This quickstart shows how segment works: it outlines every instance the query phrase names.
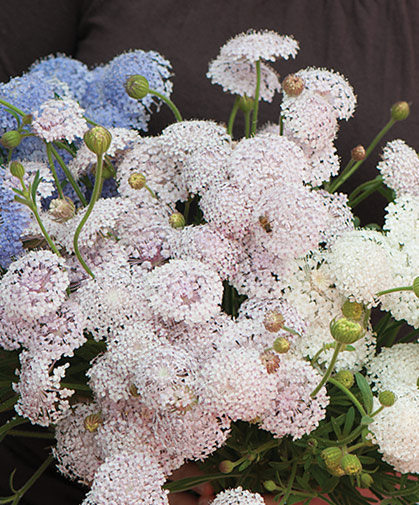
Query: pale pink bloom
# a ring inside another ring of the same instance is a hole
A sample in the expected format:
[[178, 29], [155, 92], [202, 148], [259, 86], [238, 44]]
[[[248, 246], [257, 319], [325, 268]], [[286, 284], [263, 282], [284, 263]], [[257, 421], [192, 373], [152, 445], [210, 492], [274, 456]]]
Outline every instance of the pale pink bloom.
[[247, 347], [220, 351], [213, 354], [200, 368], [198, 374], [199, 393], [200, 402], [206, 409], [216, 415], [226, 415], [233, 421], [239, 420], [248, 421], [254, 420], [264, 412], [271, 409], [277, 393], [273, 375], [268, 373], [260, 357], [260, 352], [253, 348]]
[[302, 78], [305, 84], [305, 88], [311, 92], [315, 92], [325, 98], [333, 107], [339, 119], [344, 119], [348, 120], [354, 113], [356, 104], [356, 97], [352, 87], [344, 76], [335, 71], [319, 68], [309, 67], [299, 71], [295, 74]]
[[274, 405], [262, 415], [261, 428], [271, 432], [277, 439], [289, 435], [295, 440], [314, 430], [326, 414], [326, 407], [329, 403], [326, 388], [322, 387], [314, 399], [310, 397], [311, 393], [319, 383], [322, 377], [308, 362], [303, 359], [287, 354], [282, 356], [279, 367], [276, 372], [271, 376], [275, 378], [277, 388]]
[[[241, 96], [254, 97], [256, 88], [256, 66], [254, 62], [242, 57], [234, 60], [231, 56], [220, 54], [217, 58], [210, 62], [207, 76], [213, 84], [218, 84], [222, 87], [224, 92], [228, 92]], [[260, 63], [261, 79], [259, 95], [259, 99], [267, 102], [271, 102], [276, 92], [280, 92], [281, 86], [279, 80], [279, 75], [268, 64]]]
[[87, 416], [100, 413], [100, 406], [95, 403], [78, 403], [56, 424], [55, 431], [56, 445], [53, 449], [53, 454], [57, 461], [57, 468], [62, 474], [71, 479], [86, 485], [91, 485], [96, 471], [103, 462], [103, 457], [100, 449], [97, 444], [97, 432], [91, 432], [86, 429], [84, 423]]
[[161, 486], [165, 483], [165, 477], [158, 462], [158, 458], [144, 450], [140, 452], [132, 453], [121, 452], [107, 458], [97, 471], [91, 488], [81, 505], [124, 505], [151, 505], [168, 505], [168, 491], [163, 490]]
[[28, 320], [36, 319], [56, 311], [66, 299], [66, 290], [69, 284], [69, 278], [65, 268], [64, 260], [50, 251], [42, 250], [30, 252], [10, 265], [8, 272], [4, 275], [0, 282], [0, 302], [10, 315]]
[[281, 104], [282, 115], [284, 123], [284, 135], [295, 142], [303, 149], [306, 154], [310, 156], [314, 153], [329, 146], [331, 142], [335, 139], [338, 127], [336, 112], [331, 104], [319, 94], [305, 90], [298, 97], [285, 96]]
[[382, 159], [378, 164], [377, 168], [380, 172], [386, 185], [394, 190], [397, 196], [401, 196], [405, 194], [419, 195], [419, 157], [415, 150], [407, 145], [403, 140], [398, 139], [387, 143], [383, 150]]
[[148, 353], [147, 351], [132, 369], [132, 381], [139, 393], [144, 404], [151, 409], [165, 411], [175, 410], [182, 413], [190, 409], [197, 400], [195, 392], [195, 377], [198, 364], [191, 354], [185, 350], [169, 345], [161, 345], [152, 348]]
[[167, 263], [153, 270], [146, 275], [143, 288], [145, 297], [147, 298], [152, 309], [155, 314], [161, 316], [164, 320], [183, 321], [190, 323], [196, 323], [208, 321], [213, 316], [219, 313], [222, 300], [223, 286], [219, 275], [209, 266], [197, 260], [188, 259], [184, 260], [172, 259]]
[[53, 368], [54, 363], [48, 357], [35, 355], [32, 354], [27, 351], [22, 351], [19, 356], [21, 364], [21, 369], [17, 372], [19, 377], [19, 382], [12, 385], [14, 390], [19, 395], [19, 399], [15, 406], [16, 412], [23, 417], [28, 418], [32, 424], [37, 424], [41, 426], [48, 426], [56, 423], [65, 416], [70, 408], [69, 398], [74, 394], [73, 390], [61, 387], [60, 383], [65, 376], [66, 370], [69, 366], [69, 363]]
[[31, 124], [33, 130], [35, 134], [47, 142], [51, 142], [59, 140], [66, 140], [71, 143], [77, 138], [82, 138], [88, 127], [87, 123], [83, 116], [84, 111], [77, 102], [68, 98], [62, 100], [52, 99], [47, 101], [42, 104], [38, 110], [33, 112], [33, 120]]
[[173, 258], [185, 259], [188, 258], [199, 260], [209, 265], [218, 272], [222, 279], [226, 279], [232, 276], [237, 270], [237, 262], [240, 255], [240, 251], [239, 244], [235, 241], [228, 239], [218, 231], [212, 228], [207, 223], [199, 226], [188, 226], [182, 229], [177, 230], [171, 235], [170, 240], [171, 249]]
[[285, 35], [281, 35], [273, 31], [265, 30], [250, 30], [246, 32], [236, 35], [225, 43], [220, 50], [220, 54], [237, 59], [244, 58], [249, 61], [254, 62], [260, 59], [265, 60], [274, 61], [279, 57], [285, 59], [290, 57], [294, 58], [298, 52], [299, 46], [298, 42], [291, 36]]

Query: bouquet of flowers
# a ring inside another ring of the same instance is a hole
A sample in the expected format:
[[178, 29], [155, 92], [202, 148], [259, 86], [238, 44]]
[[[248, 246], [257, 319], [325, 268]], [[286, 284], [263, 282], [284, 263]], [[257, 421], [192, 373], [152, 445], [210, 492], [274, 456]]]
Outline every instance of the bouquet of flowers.
[[[15, 504], [53, 460], [61, 473], [88, 486], [84, 505], [168, 504], [175, 494], [209, 481], [212, 504], [256, 505], [272, 499], [281, 504], [311, 504], [318, 498], [331, 505], [410, 504], [419, 501], [418, 377], [419, 373], [419, 157], [403, 140], [391, 140], [384, 149], [376, 177], [346, 195], [337, 190], [358, 169], [393, 123], [408, 118], [409, 106], [403, 101], [393, 105], [388, 123], [367, 148], [356, 146], [343, 170], [334, 146], [339, 120], [352, 117], [357, 99], [347, 79], [333, 71], [308, 67], [281, 81], [268, 62], [297, 56], [298, 41], [269, 31], [250, 31], [230, 39], [209, 66], [208, 78], [236, 97], [227, 125], [205, 120], [185, 120], [171, 99], [171, 64], [155, 52], [131, 51], [92, 71], [76, 60], [60, 55], [36, 62], [25, 75], [0, 86], [3, 161], [0, 171], [0, 409], [7, 415], [0, 438], [18, 435], [56, 439], [50, 456], [25, 485], [16, 491], [11, 477], [11, 495], [0, 502]], [[355, 212], [356, 205], [377, 190], [388, 198], [384, 226], [360, 227]], [[143, 136], [150, 114], [164, 104], [172, 109], [176, 121], [156, 136]], [[259, 100], [272, 101], [275, 92], [283, 92], [278, 124], [258, 125]], [[244, 113], [244, 137], [236, 136], [235, 118]]]

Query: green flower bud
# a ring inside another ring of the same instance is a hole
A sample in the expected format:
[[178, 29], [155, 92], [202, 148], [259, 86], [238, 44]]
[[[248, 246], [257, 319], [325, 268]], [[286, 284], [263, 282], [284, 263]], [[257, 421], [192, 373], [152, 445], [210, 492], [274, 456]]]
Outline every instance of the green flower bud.
[[410, 108], [408, 103], [404, 101], [400, 101], [396, 103], [391, 107], [391, 115], [392, 119], [399, 121], [407, 119], [410, 113]]
[[1, 138], [0, 142], [4, 147], [9, 149], [13, 149], [19, 145], [22, 139], [21, 133], [15, 130], [11, 130], [4, 133]]
[[264, 318], [263, 323], [267, 331], [272, 332], [278, 332], [284, 325], [284, 319], [282, 315], [278, 312], [274, 310], [267, 312]]
[[233, 470], [235, 466], [233, 462], [229, 460], [222, 460], [219, 465], [219, 469], [221, 473], [231, 473]]
[[354, 321], [352, 321], [346, 318], [341, 318], [337, 320], [338, 321], [333, 320], [330, 326], [330, 330], [333, 337], [337, 342], [345, 344], [351, 344], [355, 342], [360, 339], [363, 333], [363, 330], [360, 324]]
[[346, 300], [343, 305], [341, 310], [342, 310], [343, 315], [347, 318], [356, 321], [360, 321], [362, 318], [364, 314], [364, 306], [361, 304], [357, 302], [353, 302], [348, 300]]
[[84, 426], [86, 430], [92, 433], [97, 431], [98, 427], [102, 424], [102, 417], [100, 413], [96, 413], [94, 414], [88, 415], [84, 420]]
[[142, 189], [145, 185], [146, 183], [146, 179], [144, 175], [136, 172], [131, 174], [128, 180], [129, 185], [134, 189], [138, 190]]
[[149, 84], [147, 79], [144, 76], [136, 74], [138, 75], [133, 75], [128, 78], [125, 84], [125, 89], [128, 95], [132, 98], [140, 100], [146, 97], [149, 93]]
[[370, 474], [363, 472], [362, 472], [360, 476], [360, 487], [363, 488], [369, 488], [373, 483], [374, 482], [373, 479]]
[[334, 468], [328, 468], [329, 473], [334, 476], [341, 477], [345, 475], [345, 471], [343, 469], [341, 465], [338, 466]]
[[364, 147], [360, 144], [359, 144], [351, 150], [351, 159], [356, 162], [365, 159], [366, 155], [366, 151]]
[[350, 389], [353, 385], [355, 380], [354, 377], [353, 373], [348, 370], [340, 370], [334, 377], [337, 381], [348, 389]]
[[299, 96], [303, 91], [305, 86], [302, 78], [293, 74], [288, 74], [290, 75], [286, 76], [282, 84], [283, 89], [286, 94], [293, 97]]
[[328, 469], [333, 469], [339, 466], [342, 458], [342, 452], [340, 448], [336, 447], [328, 447], [321, 452], [321, 456], [324, 462]]
[[105, 128], [101, 126], [95, 126], [84, 134], [84, 140], [88, 149], [97, 155], [101, 155], [105, 153], [109, 148], [112, 140], [112, 136], [110, 132]]
[[356, 455], [352, 454], [347, 454], [342, 457], [341, 464], [341, 466], [344, 471], [346, 475], [356, 475], [361, 473], [362, 469], [362, 465], [359, 459]]
[[169, 218], [169, 223], [172, 228], [179, 229], [184, 228], [186, 224], [184, 216], [179, 212], [174, 212]]
[[417, 298], [418, 297], [419, 299], [419, 276], [415, 278], [412, 285], [413, 290]]
[[73, 201], [68, 197], [64, 197], [64, 199], [53, 199], [50, 204], [49, 208], [49, 212], [52, 216], [55, 221], [59, 222], [63, 222], [67, 221], [72, 218], [75, 214], [75, 205]]
[[394, 393], [388, 390], [380, 392], [378, 398], [378, 399], [381, 405], [387, 407], [393, 406], [396, 400], [396, 397]]
[[263, 481], [263, 485], [268, 492], [273, 492], [279, 489], [280, 489], [273, 480]]
[[280, 354], [284, 354], [288, 352], [290, 348], [290, 342], [284, 337], [278, 337], [274, 342], [273, 344], [273, 348], [276, 352]]
[[240, 97], [239, 102], [239, 108], [245, 113], [247, 113], [253, 110], [254, 106], [254, 99], [245, 95]]
[[22, 179], [25, 173], [25, 170], [23, 166], [20, 162], [16, 161], [12, 161], [10, 164], [9, 168], [12, 175], [20, 179]]

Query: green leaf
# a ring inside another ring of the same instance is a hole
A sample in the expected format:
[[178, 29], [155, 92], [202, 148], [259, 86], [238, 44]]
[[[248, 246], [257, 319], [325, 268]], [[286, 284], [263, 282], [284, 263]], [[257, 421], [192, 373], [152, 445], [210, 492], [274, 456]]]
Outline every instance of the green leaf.
[[344, 425], [342, 433], [344, 437], [348, 436], [351, 431], [354, 422], [355, 416], [355, 411], [354, 407], [351, 406], [347, 411]]
[[349, 344], [347, 345], [346, 346], [344, 350], [347, 351], [351, 351], [351, 352], [356, 350], [357, 349], [353, 346]]
[[237, 473], [233, 474], [215, 473], [217, 474], [208, 474], [200, 476], [182, 479], [164, 484], [163, 488], [168, 490], [171, 492], [179, 492], [192, 489], [194, 487], [200, 484], [214, 480], [218, 480], [233, 477], [238, 477], [241, 475]]
[[38, 170], [35, 175], [34, 179], [31, 186], [31, 193], [32, 201], [35, 202], [36, 200], [36, 192], [41, 181], [40, 175], [40, 171]]
[[363, 416], [361, 419], [361, 425], [367, 425], [373, 422], [375, 420], [372, 417], [368, 416]]
[[372, 412], [373, 404], [373, 394], [371, 390], [370, 386], [366, 379], [363, 375], [359, 373], [355, 373], [355, 378], [358, 386], [361, 392], [363, 403], [367, 414], [370, 414]]
[[251, 461], [247, 460], [246, 460], [238, 467], [238, 471], [242, 471], [249, 467], [251, 465]]

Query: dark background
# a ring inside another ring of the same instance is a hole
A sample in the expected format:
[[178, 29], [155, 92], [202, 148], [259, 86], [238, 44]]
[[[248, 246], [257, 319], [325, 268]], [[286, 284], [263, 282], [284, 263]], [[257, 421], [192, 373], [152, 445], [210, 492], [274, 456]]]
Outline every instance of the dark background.
[[[285, 35], [293, 35], [300, 43], [300, 52], [295, 60], [277, 62], [274, 66], [282, 76], [308, 66], [323, 67], [336, 70], [346, 76], [353, 86], [358, 97], [356, 116], [347, 122], [342, 122], [336, 144], [344, 165], [348, 161], [350, 149], [360, 143], [367, 145], [389, 118], [389, 110], [394, 101], [405, 100], [411, 103], [411, 116], [405, 121], [396, 124], [384, 139], [402, 138], [419, 151], [419, 34], [419, 0], [89, 0], [20, 0], [16, 2], [0, 0], [0, 80], [7, 81], [9, 77], [19, 75], [38, 58], [59, 52], [71, 55], [90, 65], [104, 63], [125, 50], [133, 49], [156, 50], [171, 61], [174, 69], [174, 91], [172, 97], [186, 119], [199, 118], [227, 121], [234, 97], [224, 94], [219, 86], [213, 86], [205, 76], [209, 61], [218, 55], [219, 47], [229, 38], [248, 29], [271, 29]], [[2, 454], [0, 478], [5, 483], [0, 489], [0, 496], [8, 495], [7, 478], [11, 470], [17, 465], [16, 485], [21, 484], [48, 454], [43, 441], [31, 443], [6, 438]], [[81, 502], [85, 492], [58, 476], [52, 468], [32, 489], [22, 503], [37, 505], [76, 504]], [[363, 203], [357, 210], [363, 224], [373, 221], [381, 223], [385, 201], [376, 195]], [[355, 179], [342, 188], [346, 191], [376, 175], [375, 167], [380, 153], [379, 148], [362, 167]], [[171, 112], [164, 108], [150, 122], [150, 132], [155, 134], [172, 121]], [[260, 120], [278, 121], [279, 95], [272, 104], [261, 103]]]

